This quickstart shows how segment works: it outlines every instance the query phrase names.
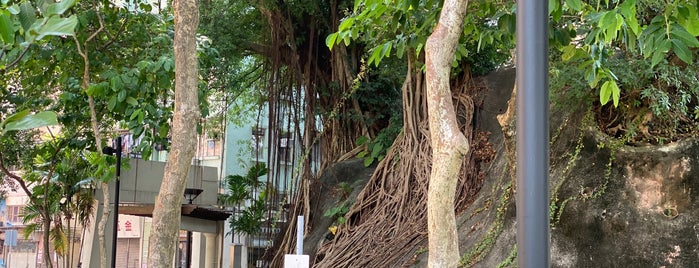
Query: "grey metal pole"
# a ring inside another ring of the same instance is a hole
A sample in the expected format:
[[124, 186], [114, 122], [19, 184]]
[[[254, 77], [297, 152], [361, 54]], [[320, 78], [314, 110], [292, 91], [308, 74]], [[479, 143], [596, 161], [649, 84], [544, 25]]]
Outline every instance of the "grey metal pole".
[[518, 92], [517, 97], [517, 195], [516, 202], [518, 267], [531, 268], [549, 267], [550, 263], [549, 248], [549, 219], [548, 215], [549, 205], [548, 177], [549, 165], [548, 81], [548, 1], [542, 0], [519, 0], [517, 4], [517, 14], [516, 39], [517, 45], [516, 62], [517, 72], [516, 83]]
[[115, 190], [113, 210], [114, 211], [113, 224], [113, 239], [112, 252], [111, 267], [116, 268], [117, 246], [117, 231], [119, 216], [118, 212], [120, 187], [120, 174], [122, 154], [122, 137], [118, 136], [116, 139], [116, 171]]

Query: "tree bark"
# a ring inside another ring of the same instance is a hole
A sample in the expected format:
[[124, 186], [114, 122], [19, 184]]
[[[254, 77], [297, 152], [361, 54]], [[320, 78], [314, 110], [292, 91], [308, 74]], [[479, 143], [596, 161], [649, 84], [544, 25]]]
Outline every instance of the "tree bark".
[[50, 217], [46, 211], [42, 211], [41, 214], [42, 220], [41, 218], [42, 224], [42, 230], [44, 233], [41, 238], [43, 243], [42, 248], [43, 252], [42, 256], [44, 263], [45, 267], [49, 268], [53, 268], [53, 263], [51, 259], [50, 249], [49, 244], [50, 246], [50, 231], [51, 221]]
[[425, 47], [428, 117], [433, 157], [429, 184], [427, 204], [429, 248], [429, 254], [428, 267], [457, 267], [459, 259], [458, 240], [454, 208], [455, 192], [459, 173], [463, 158], [469, 149], [468, 140], [458, 127], [450, 86], [450, 76], [451, 66], [462, 30], [468, 0], [446, 0], [443, 6], [438, 23], [433, 32], [428, 39]]
[[153, 213], [152, 232], [149, 238], [149, 250], [148, 267], [157, 268], [171, 267], [173, 263], [181, 217], [181, 207], [187, 174], [195, 152], [196, 130], [197, 123], [200, 118], [197, 89], [198, 79], [198, 69], [196, 49], [196, 33], [199, 21], [198, 4], [196, 0], [174, 0], [173, 4], [175, 19], [174, 48], [175, 62], [175, 107], [172, 125], [172, 148], [166, 164], [160, 191], [156, 199]]

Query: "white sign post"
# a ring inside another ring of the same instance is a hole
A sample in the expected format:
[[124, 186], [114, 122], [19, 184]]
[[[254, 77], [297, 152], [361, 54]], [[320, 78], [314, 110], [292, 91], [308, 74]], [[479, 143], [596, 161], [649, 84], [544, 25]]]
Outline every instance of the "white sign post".
[[304, 227], [304, 216], [297, 216], [297, 233], [296, 254], [286, 254], [284, 260], [284, 268], [308, 268], [310, 263], [309, 259], [309, 255], [303, 255], [303, 249]]

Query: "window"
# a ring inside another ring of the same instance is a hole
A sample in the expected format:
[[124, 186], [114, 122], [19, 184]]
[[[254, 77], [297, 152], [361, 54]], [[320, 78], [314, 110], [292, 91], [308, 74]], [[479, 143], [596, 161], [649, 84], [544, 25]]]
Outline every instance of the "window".
[[289, 135], [286, 135], [286, 137], [281, 137], [279, 138], [278, 159], [281, 163], [282, 162], [290, 163], [293, 159], [292, 160], [293, 154], [293, 149], [295, 141], [294, 139], [289, 138]]
[[20, 214], [22, 211], [22, 206], [7, 206], [7, 208], [6, 221], [12, 224], [20, 223], [22, 220], [22, 218]]
[[209, 139], [207, 142], [208, 148], [210, 149], [214, 149], [215, 147], [215, 141], [213, 139]]
[[264, 157], [264, 153], [265, 135], [266, 129], [262, 128], [253, 128], [252, 131], [252, 140], [253, 152], [253, 156], [258, 159]]

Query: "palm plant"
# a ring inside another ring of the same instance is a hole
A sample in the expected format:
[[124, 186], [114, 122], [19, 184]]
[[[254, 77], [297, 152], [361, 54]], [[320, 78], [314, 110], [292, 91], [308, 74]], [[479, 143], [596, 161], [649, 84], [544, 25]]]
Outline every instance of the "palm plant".
[[248, 172], [245, 176], [237, 175], [230, 175], [226, 177], [226, 187], [229, 191], [225, 194], [219, 194], [218, 199], [220, 205], [231, 206], [241, 205], [245, 201], [249, 199], [251, 203], [242, 210], [239, 215], [235, 215], [229, 219], [229, 224], [231, 231], [226, 235], [231, 235], [235, 232], [251, 235], [259, 232], [261, 228], [261, 223], [264, 217], [264, 210], [266, 206], [266, 197], [265, 183], [258, 178], [267, 174], [268, 170], [264, 163], [258, 163], [250, 168]]
[[49, 159], [40, 155], [35, 158], [36, 169], [32, 170], [25, 178], [31, 188], [30, 201], [24, 209], [23, 222], [26, 226], [24, 230], [25, 237], [36, 231], [42, 231], [44, 235], [42, 236], [45, 255], [49, 253], [49, 248], [62, 257], [64, 267], [72, 267], [75, 248], [74, 241], [80, 241], [75, 227], [88, 225], [90, 216], [94, 211], [94, 201], [93, 185], [89, 170], [90, 164], [80, 151], [75, 149], [63, 149]]

